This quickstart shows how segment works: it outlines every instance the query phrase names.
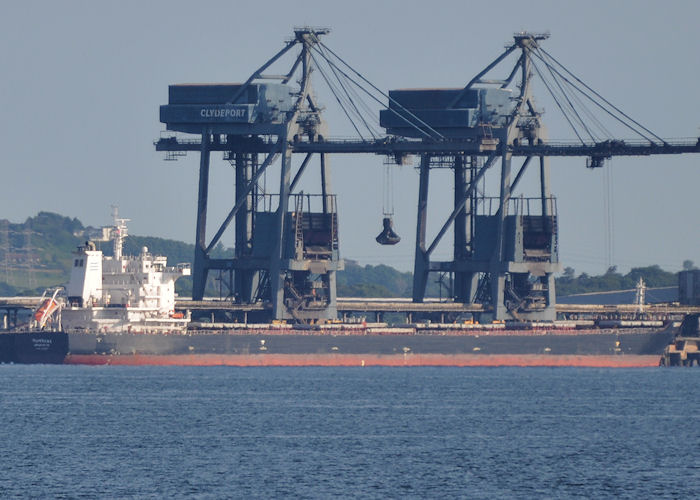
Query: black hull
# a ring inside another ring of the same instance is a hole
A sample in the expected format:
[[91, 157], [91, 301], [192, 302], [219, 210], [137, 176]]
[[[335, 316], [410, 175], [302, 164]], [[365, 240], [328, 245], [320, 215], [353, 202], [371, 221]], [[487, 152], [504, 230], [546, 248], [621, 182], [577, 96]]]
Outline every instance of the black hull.
[[672, 340], [673, 332], [669, 329], [662, 331], [625, 331], [554, 333], [536, 333], [531, 331], [487, 332], [464, 334], [449, 332], [434, 333], [390, 334], [271, 333], [238, 332], [182, 334], [98, 334], [92, 333], [68, 334], [61, 332], [17, 332], [0, 334], [0, 363], [27, 363], [61, 364], [69, 357], [91, 356], [91, 363], [97, 358], [125, 358], [137, 356], [194, 356], [229, 355], [254, 359], [273, 358], [277, 356], [317, 356], [324, 359], [330, 356], [386, 356], [427, 355], [471, 357], [492, 356], [564, 356], [659, 356]]
[[178, 335], [146, 334], [69, 334], [69, 353], [77, 355], [106, 355], [117, 356], [140, 355], [194, 355], [198, 354], [237, 355], [278, 355], [357, 354], [390, 355], [410, 353], [419, 354], [530, 355], [534, 354], [567, 355], [660, 355], [674, 336], [670, 331], [591, 333], [578, 332], [569, 334], [524, 332], [464, 334], [355, 334], [283, 333], [279, 334], [259, 333], [213, 333]]
[[61, 332], [14, 332], [10, 333], [0, 333], [0, 363], [39, 364], [62, 364], [69, 350], [68, 334]]

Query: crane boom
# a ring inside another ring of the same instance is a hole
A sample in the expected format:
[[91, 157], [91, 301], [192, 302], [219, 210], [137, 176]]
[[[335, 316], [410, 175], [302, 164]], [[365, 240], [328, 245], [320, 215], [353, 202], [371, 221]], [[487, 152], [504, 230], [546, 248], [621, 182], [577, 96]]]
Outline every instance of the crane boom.
[[[479, 156], [489, 156], [497, 146], [484, 144], [474, 140], [441, 140], [425, 141], [397, 140], [388, 136], [370, 141], [364, 141], [349, 139], [341, 139], [319, 142], [299, 141], [290, 143], [291, 150], [295, 153], [333, 153], [348, 154], [359, 153], [380, 154], [393, 156], [407, 154], [451, 154], [460, 153]], [[700, 137], [696, 140], [668, 140], [662, 145], [641, 141], [633, 141], [609, 140], [595, 143], [583, 144], [576, 142], [544, 142], [540, 144], [528, 145], [511, 144], [507, 146], [507, 151], [514, 156], [522, 157], [533, 156], [546, 156], [608, 158], [616, 156], [633, 156], [672, 155], [690, 153], [700, 153]], [[226, 143], [226, 141], [210, 144], [211, 151], [234, 151], [244, 153], [269, 153], [277, 149], [276, 143], [266, 141]], [[201, 148], [201, 140], [197, 138], [182, 139], [173, 137], [160, 139], [154, 143], [157, 151], [189, 151], [198, 152]]]

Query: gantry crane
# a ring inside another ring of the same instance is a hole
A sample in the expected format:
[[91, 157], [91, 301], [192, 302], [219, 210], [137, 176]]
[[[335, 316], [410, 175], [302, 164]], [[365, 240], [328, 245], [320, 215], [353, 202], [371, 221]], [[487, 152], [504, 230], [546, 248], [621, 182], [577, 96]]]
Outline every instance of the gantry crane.
[[[413, 294], [413, 302], [423, 302], [430, 272], [448, 273], [452, 277], [451, 298], [463, 304], [484, 303], [495, 319], [555, 320], [554, 273], [559, 270], [556, 203], [550, 192], [548, 157], [557, 156], [587, 157], [587, 167], [596, 168], [612, 156], [638, 156], [700, 152], [700, 141], [664, 141], [610, 103], [576, 77], [540, 46], [547, 34], [517, 33], [505, 51], [461, 89], [394, 90], [385, 95], [321, 41], [326, 29], [299, 28], [281, 50], [240, 85], [171, 85], [168, 105], [161, 106], [161, 119], [169, 130], [198, 136], [160, 138], [155, 149], [174, 155], [189, 151], [200, 151], [200, 166], [193, 299], [202, 299], [208, 270], [229, 271], [230, 295], [242, 303], [270, 301], [273, 318], [304, 321], [335, 318], [335, 273], [344, 266], [338, 254], [338, 234], [335, 198], [330, 189], [329, 154], [376, 153], [401, 163], [409, 156], [420, 157]], [[209, 158], [212, 151], [222, 151], [236, 170], [235, 204], [210, 242], [206, 241]], [[329, 140], [320, 107], [315, 101], [311, 77], [313, 67], [331, 86], [347, 117], [356, 116], [359, 139]], [[426, 239], [430, 169], [438, 165], [454, 170], [454, 208], [429, 245]], [[556, 144], [548, 141], [541, 114], [532, 97], [532, 79], [535, 73], [542, 79], [579, 140]], [[293, 192], [314, 154], [320, 158], [321, 181], [320, 210], [311, 209], [311, 196]], [[367, 123], [356, 103], [360, 94], [382, 102], [379, 122], [386, 132], [363, 137], [360, 128]], [[622, 141], [600, 132], [606, 128], [595, 118], [589, 124], [584, 101], [634, 132], [640, 138]], [[539, 191], [533, 199], [510, 196], [532, 162], [538, 164]], [[274, 212], [269, 193], [262, 193], [257, 180], [278, 157], [281, 174]], [[235, 258], [214, 259], [211, 252], [231, 221], [235, 220]], [[498, 195], [489, 198], [477, 188], [486, 171], [500, 167]], [[430, 257], [449, 229], [453, 228], [453, 259], [437, 262]], [[298, 53], [289, 70], [279, 76], [262, 73], [296, 46]], [[512, 55], [518, 59], [503, 79], [486, 78]], [[292, 178], [292, 156], [297, 154], [304, 156]], [[522, 157], [522, 163], [513, 177], [512, 161]]]

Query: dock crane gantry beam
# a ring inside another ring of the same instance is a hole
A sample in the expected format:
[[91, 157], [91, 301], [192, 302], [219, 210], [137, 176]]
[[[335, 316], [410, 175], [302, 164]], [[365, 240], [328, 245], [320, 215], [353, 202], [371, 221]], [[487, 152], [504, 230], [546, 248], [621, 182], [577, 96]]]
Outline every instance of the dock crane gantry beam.
[[[591, 168], [602, 166], [604, 160], [617, 156], [639, 156], [700, 153], [700, 140], [663, 140], [607, 102], [606, 112], [633, 130], [641, 139], [624, 140], [601, 138], [589, 130], [578, 115], [569, 120], [580, 141], [549, 142], [539, 113], [533, 102], [531, 80], [534, 71], [543, 78], [542, 66], [556, 81], [572, 85], [582, 84], [585, 92], [603, 99], [542, 50], [539, 43], [549, 36], [519, 32], [502, 53], [455, 95], [446, 108], [452, 111], [474, 89], [487, 87], [503, 89], [514, 86], [517, 91], [512, 109], [501, 126], [480, 123], [473, 127], [473, 133], [442, 136], [428, 123], [401, 107], [400, 113], [410, 125], [423, 133], [418, 139], [390, 133], [369, 139], [327, 139], [319, 106], [314, 101], [310, 80], [314, 53], [321, 56], [319, 39], [327, 30], [299, 29], [285, 47], [251, 75], [229, 102], [234, 104], [252, 82], [273, 78], [287, 84], [301, 66], [300, 89], [293, 107], [275, 129], [247, 135], [218, 134], [204, 128], [197, 138], [166, 137], [155, 143], [157, 150], [172, 153], [192, 151], [201, 153], [195, 265], [195, 298], [201, 298], [208, 269], [236, 267], [238, 290], [252, 290], [256, 278], [252, 257], [245, 266], [237, 265], [241, 248], [250, 247], [255, 229], [251, 223], [257, 180], [276, 158], [281, 157], [280, 199], [275, 228], [276, 248], [268, 264], [272, 304], [275, 318], [286, 318], [284, 299], [285, 262], [283, 251], [286, 219], [284, 214], [292, 191], [313, 154], [321, 156], [324, 213], [330, 194], [330, 178], [326, 155], [371, 153], [396, 158], [414, 155], [420, 157], [417, 232], [414, 272], [413, 301], [423, 301], [428, 272], [451, 272], [455, 277], [453, 300], [469, 304], [478, 299], [479, 275], [489, 290], [487, 304], [497, 319], [554, 319], [555, 304], [553, 271], [557, 268], [556, 258], [545, 265], [515, 264], [505, 256], [510, 196], [529, 166], [539, 160], [539, 214], [545, 227], [554, 217], [550, 193], [548, 156], [586, 157]], [[248, 170], [236, 171], [236, 203], [210, 243], [205, 242], [209, 152], [213, 151], [222, 151], [241, 165], [248, 163]], [[453, 210], [430, 245], [425, 240], [428, 202], [428, 183], [431, 159], [450, 157], [454, 171], [455, 194]], [[500, 163], [500, 176], [494, 248], [488, 262], [474, 257], [477, 240], [476, 185], [489, 169]], [[530, 313], [512, 297], [509, 304], [506, 278], [511, 274], [529, 275], [535, 268], [545, 291], [545, 300]], [[210, 253], [234, 217], [236, 222], [236, 259], [226, 262], [210, 258]], [[288, 74], [268, 78], [261, 73], [297, 44], [302, 48]], [[454, 226], [454, 258], [448, 262], [431, 262], [430, 256], [447, 231]], [[487, 75], [511, 55], [520, 52], [516, 62], [504, 80], [485, 79]], [[291, 156], [294, 152], [306, 155], [295, 177], [291, 180]], [[524, 158], [516, 174], [512, 179], [511, 164], [514, 157]], [[558, 103], [562, 112], [577, 113], [570, 101]], [[254, 160], [258, 154], [268, 155], [260, 165]], [[560, 99], [568, 95], [558, 82]], [[332, 294], [335, 301], [335, 286], [333, 273]], [[245, 299], [255, 299], [250, 293]]]

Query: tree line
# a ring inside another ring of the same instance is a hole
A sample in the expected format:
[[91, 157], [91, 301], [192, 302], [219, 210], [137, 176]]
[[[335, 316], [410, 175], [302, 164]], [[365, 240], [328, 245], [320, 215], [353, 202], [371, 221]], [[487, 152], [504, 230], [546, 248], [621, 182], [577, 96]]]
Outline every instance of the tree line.
[[[100, 229], [84, 225], [76, 218], [65, 217], [51, 212], [39, 212], [37, 216], [28, 218], [24, 223], [13, 224], [6, 220], [0, 220], [0, 296], [40, 294], [45, 288], [67, 283], [72, 263], [72, 252], [78, 245], [100, 233]], [[655, 265], [633, 268], [626, 274], [619, 273], [616, 266], [612, 266], [603, 275], [593, 276], [584, 272], [577, 275], [573, 268], [566, 267], [562, 275], [556, 278], [557, 296], [563, 296], [584, 293], [631, 289], [635, 287], [641, 277], [648, 287], [676, 286], [678, 282], [677, 273], [666, 271]], [[338, 272], [337, 279], [338, 295], [348, 297], [410, 297], [412, 289], [412, 273], [400, 271], [386, 265], [363, 265], [346, 258], [345, 270]], [[151, 253], [166, 256], [170, 264], [191, 263], [194, 253], [194, 245], [178, 241], [154, 237], [130, 235], [125, 241], [124, 254], [137, 255], [145, 245]], [[447, 296], [449, 292], [440, 286], [435, 278], [428, 282], [427, 297]], [[181, 278], [176, 284], [176, 290], [182, 296], [191, 296], [192, 278]], [[214, 258], [231, 258], [234, 253], [232, 249], [219, 244], [212, 252]], [[206, 294], [212, 296], [218, 295], [219, 289], [216, 273], [210, 273]], [[98, 243], [98, 247], [107, 255], [111, 255], [112, 243]], [[684, 270], [695, 269], [694, 263], [688, 259], [682, 263]]]

